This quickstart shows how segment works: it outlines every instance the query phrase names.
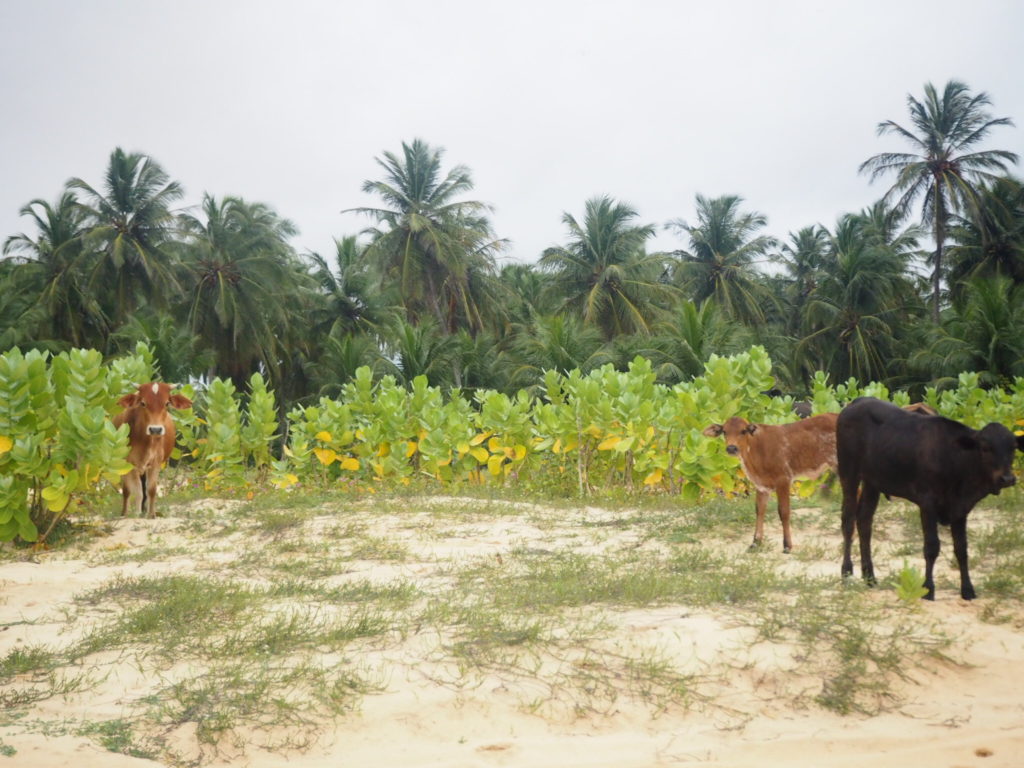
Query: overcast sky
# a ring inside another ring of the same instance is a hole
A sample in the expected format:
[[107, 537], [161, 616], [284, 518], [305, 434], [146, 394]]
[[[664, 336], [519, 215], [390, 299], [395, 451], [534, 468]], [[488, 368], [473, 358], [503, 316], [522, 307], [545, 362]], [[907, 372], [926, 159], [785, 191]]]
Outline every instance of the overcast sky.
[[660, 226], [673, 218], [694, 219], [694, 195], [740, 194], [747, 208], [768, 215], [768, 233], [779, 237], [814, 222], [831, 226], [839, 214], [872, 204], [887, 187], [857, 174], [857, 165], [876, 152], [906, 149], [896, 137], [877, 137], [876, 125], [887, 118], [909, 125], [905, 97], [955, 78], [991, 95], [993, 116], [1011, 116], [1019, 127], [996, 129], [986, 146], [1024, 153], [1024, 4], [1018, 0], [895, 0], [743, 1], [464, 0], [327, 2], [250, 0], [100, 1], [0, 0], [0, 238], [33, 228], [17, 211], [34, 197], [54, 201], [69, 178], [77, 175], [99, 189], [113, 148], [150, 154], [187, 191], [183, 206], [197, 204], [205, 192], [267, 203], [301, 230], [294, 246], [329, 254], [335, 237], [357, 233], [370, 222], [340, 210], [375, 203], [360, 190], [363, 180], [383, 177], [374, 159], [417, 137], [445, 149], [444, 166], [468, 165], [476, 185], [471, 198], [492, 204], [495, 234], [513, 241], [505, 258], [533, 262], [544, 248], [564, 241], [563, 211], [581, 218], [585, 199], [604, 193], [639, 210], [639, 222], [659, 225], [651, 250], [686, 245]]

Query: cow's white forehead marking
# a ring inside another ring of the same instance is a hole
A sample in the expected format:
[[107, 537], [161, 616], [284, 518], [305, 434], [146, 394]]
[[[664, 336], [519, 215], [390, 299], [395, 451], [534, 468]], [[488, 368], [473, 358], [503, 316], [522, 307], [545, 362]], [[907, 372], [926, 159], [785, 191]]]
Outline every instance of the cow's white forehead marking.
[[151, 388], [154, 395], [158, 394], [159, 388], [159, 387], [157, 383], [153, 383]]

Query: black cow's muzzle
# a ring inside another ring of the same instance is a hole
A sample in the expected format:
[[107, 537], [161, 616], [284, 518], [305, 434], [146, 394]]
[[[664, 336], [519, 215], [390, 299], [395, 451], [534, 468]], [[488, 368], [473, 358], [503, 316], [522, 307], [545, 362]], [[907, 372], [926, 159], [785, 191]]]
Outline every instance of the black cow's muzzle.
[[1005, 488], [1010, 487], [1014, 485], [1016, 481], [1015, 475], [1011, 472], [1007, 472], [1002, 475], [1000, 479], [1000, 487]]

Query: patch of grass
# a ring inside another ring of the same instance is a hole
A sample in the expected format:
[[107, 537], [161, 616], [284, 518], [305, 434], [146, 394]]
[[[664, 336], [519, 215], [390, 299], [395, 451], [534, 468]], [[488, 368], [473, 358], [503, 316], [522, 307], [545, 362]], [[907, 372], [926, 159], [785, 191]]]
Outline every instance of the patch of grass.
[[373, 560], [403, 562], [409, 558], [409, 549], [403, 544], [383, 537], [365, 536], [353, 543], [349, 556], [350, 559], [359, 560]]
[[161, 755], [162, 749], [156, 740], [137, 733], [137, 723], [121, 718], [109, 720], [83, 723], [75, 732], [79, 735], [92, 738], [108, 751], [142, 759], [157, 760]]
[[43, 671], [46, 672], [51, 671], [60, 665], [63, 659], [62, 654], [46, 646], [40, 645], [32, 645], [11, 649], [0, 661], [0, 684], [7, 684], [14, 676]]
[[[361, 696], [377, 687], [342, 666], [327, 666], [307, 660], [291, 664], [268, 659], [258, 662], [236, 662], [215, 666], [202, 675], [187, 678], [169, 685], [156, 695], [152, 717], [156, 722], [174, 727], [194, 722], [198, 743], [217, 752], [227, 745], [243, 750], [249, 742], [251, 731], [263, 731], [268, 741], [261, 746], [270, 749], [307, 747], [313, 743], [325, 717], [336, 716], [351, 710]], [[270, 732], [283, 729], [285, 735], [272, 737]]]
[[776, 640], [790, 638], [797, 643], [803, 673], [821, 676], [823, 686], [814, 699], [820, 706], [841, 714], [876, 714], [899, 699], [892, 689], [893, 680], [908, 680], [910, 671], [925, 659], [945, 658], [943, 651], [952, 644], [952, 639], [935, 626], [923, 621], [918, 613], [907, 608], [886, 607], [871, 599], [866, 589], [860, 586], [853, 586], [825, 595], [819, 590], [805, 590], [790, 604], [775, 604], [761, 612], [757, 627], [760, 640]]

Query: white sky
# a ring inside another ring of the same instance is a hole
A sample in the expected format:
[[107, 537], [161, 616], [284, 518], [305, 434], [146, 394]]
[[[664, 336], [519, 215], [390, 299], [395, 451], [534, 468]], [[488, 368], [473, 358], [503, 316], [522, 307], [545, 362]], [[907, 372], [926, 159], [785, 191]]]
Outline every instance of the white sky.
[[[324, 2], [251, 0], [0, 0], [0, 240], [19, 231], [36, 232], [17, 211], [34, 197], [54, 201], [67, 179], [77, 175], [99, 189], [110, 152], [117, 146], [150, 155], [187, 190], [184, 205], [195, 205], [204, 191], [267, 203], [299, 227], [296, 248], [331, 254], [333, 237], [356, 233], [370, 222], [341, 209], [376, 203], [360, 191], [363, 180], [383, 177], [373, 159], [417, 137], [445, 149], [445, 168], [464, 163], [477, 183], [472, 198], [493, 204], [495, 233], [512, 241], [507, 258], [533, 262], [544, 248], [564, 241], [563, 211], [581, 218], [585, 199], [604, 193], [635, 207], [646, 224], [694, 216], [694, 195], [738, 194], [769, 219], [768, 232], [779, 237], [813, 222], [832, 226], [840, 213], [859, 210], [881, 196], [887, 186], [856, 174], [859, 163], [880, 151], [906, 149], [896, 137], [876, 137], [876, 123], [889, 118], [909, 125], [905, 97], [955, 78], [991, 95], [993, 116], [1011, 116], [1021, 127], [997, 129], [986, 146], [1024, 153], [1024, 4], [1016, 0], [894, 0], [744, 1], [465, 0]], [[650, 249], [682, 247], [684, 242], [662, 230]]]

